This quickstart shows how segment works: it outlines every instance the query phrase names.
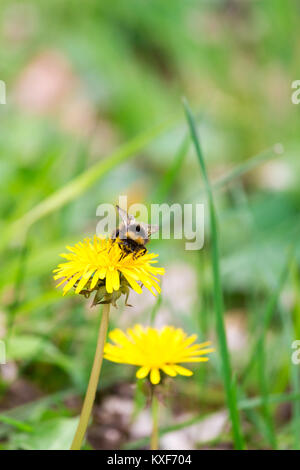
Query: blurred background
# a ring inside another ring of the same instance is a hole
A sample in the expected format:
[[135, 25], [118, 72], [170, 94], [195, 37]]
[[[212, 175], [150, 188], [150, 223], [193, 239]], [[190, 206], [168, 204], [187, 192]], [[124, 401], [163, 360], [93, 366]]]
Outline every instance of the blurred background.
[[[226, 327], [232, 364], [239, 388], [242, 428], [248, 448], [296, 448], [300, 442], [300, 367], [291, 363], [292, 342], [300, 338], [299, 247], [299, 119], [300, 105], [291, 104], [292, 82], [299, 79], [299, 3], [295, 0], [213, 0], [138, 0], [111, 2], [96, 0], [62, 2], [58, 0], [22, 1], [2, 0], [0, 15], [0, 79], [6, 83], [6, 105], [0, 105], [0, 234], [1, 269], [0, 274], [0, 335], [7, 347], [7, 364], [0, 366], [0, 447], [4, 449], [38, 449], [67, 448], [74, 432], [93, 357], [99, 321], [99, 308], [90, 308], [90, 301], [71, 294], [63, 298], [51, 275], [66, 247], [96, 232], [96, 207], [102, 203], [116, 203], [120, 194], [127, 195], [129, 202], [205, 203], [201, 170], [190, 140], [181, 99], [186, 96], [197, 118], [204, 156], [212, 183], [218, 215]], [[149, 249], [160, 254], [159, 265], [166, 268], [158, 301], [149, 294], [131, 295], [132, 308], [113, 309], [110, 325], [124, 328], [135, 323], [178, 326], [216, 343], [209, 230], [202, 251], [186, 251], [183, 240], [154, 240]], [[217, 350], [208, 365], [196, 367], [193, 378], [176, 378], [162, 391], [161, 424], [161, 449], [229, 449], [233, 446], [220, 371], [220, 358]], [[151, 420], [143, 385], [135, 386], [134, 368], [105, 362], [86, 449], [147, 448]], [[260, 331], [264, 340], [264, 354], [255, 354]]]

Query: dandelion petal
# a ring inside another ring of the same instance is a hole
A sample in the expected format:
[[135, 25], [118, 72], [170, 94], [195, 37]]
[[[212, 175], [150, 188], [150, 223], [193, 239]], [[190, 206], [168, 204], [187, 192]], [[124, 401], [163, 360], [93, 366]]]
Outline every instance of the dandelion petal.
[[139, 369], [138, 370], [136, 374], [136, 376], [138, 379], [142, 379], [146, 377], [148, 374], [150, 370], [150, 368], [146, 366], [144, 366]]
[[151, 383], [155, 385], [159, 383], [160, 381], [160, 374], [159, 369], [155, 368], [154, 367], [151, 371], [150, 375], [150, 379]]

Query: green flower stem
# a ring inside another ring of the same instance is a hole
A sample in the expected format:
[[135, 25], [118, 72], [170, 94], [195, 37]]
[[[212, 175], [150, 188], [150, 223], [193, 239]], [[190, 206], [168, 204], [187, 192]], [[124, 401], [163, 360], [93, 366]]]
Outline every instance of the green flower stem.
[[84, 401], [77, 430], [70, 450], [80, 450], [87, 428], [93, 405], [99, 380], [99, 378], [103, 360], [103, 352], [107, 334], [109, 317], [110, 304], [104, 304], [102, 314], [98, 337], [97, 345], [92, 369], [87, 390]]
[[159, 442], [158, 430], [159, 428], [158, 424], [159, 414], [159, 403], [157, 398], [155, 394], [155, 392], [153, 392], [152, 397], [151, 409], [152, 415], [152, 423], [151, 444], [151, 450], [158, 450]]

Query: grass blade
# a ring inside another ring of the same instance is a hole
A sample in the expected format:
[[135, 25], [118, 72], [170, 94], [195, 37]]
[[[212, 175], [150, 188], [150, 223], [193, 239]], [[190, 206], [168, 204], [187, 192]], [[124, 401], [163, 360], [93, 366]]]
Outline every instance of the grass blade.
[[1, 414], [0, 417], [0, 422], [4, 424], [6, 424], [13, 427], [22, 432], [33, 432], [33, 428], [25, 423], [22, 422]]
[[271, 159], [281, 156], [283, 152], [280, 148], [279, 150], [277, 144], [272, 147], [254, 156], [241, 164], [236, 166], [230, 171], [216, 180], [212, 184], [214, 189], [219, 189], [244, 175]]
[[[278, 404], [286, 402], [290, 402], [299, 401], [300, 397], [300, 392], [294, 392], [292, 393], [286, 393], [269, 395], [269, 403], [272, 404]], [[238, 404], [238, 408], [242, 410], [251, 409], [259, 407], [263, 404], [263, 397], [260, 396], [247, 399], [240, 400]]]
[[266, 331], [269, 326], [274, 313], [281, 292], [285, 284], [289, 274], [289, 267], [291, 258], [294, 248], [292, 248], [288, 255], [287, 260], [280, 274], [279, 278], [278, 283], [266, 307], [263, 317], [262, 329], [258, 338], [253, 347], [249, 362], [245, 368], [243, 373], [242, 380], [244, 382], [257, 360], [259, 352], [259, 346], [264, 336]]
[[[269, 160], [282, 156], [283, 152], [278, 149], [277, 145], [272, 146], [274, 147], [269, 148], [258, 154], [252, 157], [246, 161], [236, 166], [223, 175], [216, 179], [211, 182], [212, 190], [219, 190], [237, 180], [251, 171]], [[198, 190], [189, 197], [188, 200], [192, 200], [205, 192], [201, 189]]]
[[217, 223], [212, 190], [209, 180], [196, 129], [194, 118], [188, 104], [184, 99], [184, 107], [192, 139], [200, 164], [204, 179], [205, 188], [208, 200], [209, 208], [212, 249], [212, 258], [214, 285], [214, 299], [217, 333], [220, 351], [223, 378], [229, 412], [232, 426], [235, 449], [244, 449], [244, 444], [236, 398], [235, 387], [233, 384], [230, 360], [227, 343], [224, 321], [224, 314], [223, 297], [220, 274], [219, 259], [219, 247]]
[[265, 423], [266, 429], [266, 436], [269, 442], [273, 449], [277, 450], [277, 442], [274, 430], [274, 425], [270, 408], [269, 403], [269, 397], [268, 386], [266, 378], [266, 368], [265, 345], [265, 334], [263, 334], [258, 346], [258, 378], [260, 390], [262, 398], [262, 412]]
[[22, 287], [24, 283], [25, 279], [25, 273], [29, 247], [28, 244], [28, 236], [26, 236], [24, 240], [24, 244], [20, 247], [19, 246], [20, 254], [19, 252], [18, 266], [14, 283], [13, 290], [14, 294], [12, 302], [7, 307], [8, 312], [7, 331], [7, 342], [11, 336], [15, 319], [16, 314], [21, 304], [21, 297]]
[[[295, 338], [299, 338], [299, 330], [295, 321], [299, 316], [300, 305], [299, 288], [300, 288], [299, 281], [299, 275], [297, 266], [294, 260], [290, 264], [290, 269], [295, 300], [292, 316], [290, 311], [281, 305], [279, 310], [281, 315], [282, 325], [283, 331], [285, 335], [286, 347], [290, 348]], [[299, 425], [300, 421], [300, 399], [292, 403], [292, 426], [294, 433], [294, 444], [293, 448], [296, 450], [300, 450], [300, 429]], [[289, 363], [289, 372], [291, 388], [294, 393], [300, 394], [300, 375], [298, 366], [290, 360]]]

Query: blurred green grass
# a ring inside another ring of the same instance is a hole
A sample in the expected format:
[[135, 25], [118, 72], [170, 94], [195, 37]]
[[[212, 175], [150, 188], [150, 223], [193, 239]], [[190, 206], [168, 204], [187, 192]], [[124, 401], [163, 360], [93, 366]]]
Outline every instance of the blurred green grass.
[[[291, 82], [298, 78], [299, 60], [298, 3], [291, 0], [253, 1], [216, 0], [212, 2], [169, 0], [119, 2], [111, 3], [88, 0], [83, 5], [74, 0], [64, 4], [57, 0], [32, 3], [3, 0], [0, 15], [0, 79], [7, 83], [7, 106], [0, 105], [0, 203], [1, 295], [0, 334], [11, 343], [10, 358], [13, 377], [7, 379], [2, 366], [0, 378], [0, 411], [4, 410], [0, 432], [4, 448], [51, 445], [48, 440], [37, 443], [39, 432], [49, 437], [54, 429], [71, 434], [74, 413], [60, 400], [51, 402], [51, 397], [66, 389], [70, 396], [84, 393], [95, 346], [98, 312], [71, 295], [63, 299], [55, 289], [51, 274], [65, 246], [94, 233], [97, 221], [95, 208], [102, 202], [116, 202], [119, 194], [128, 194], [130, 202], [205, 202], [205, 193], [201, 172], [188, 137], [181, 99], [184, 94], [192, 105], [212, 186], [219, 225], [220, 265], [231, 366], [236, 378], [239, 404], [258, 396], [258, 405], [250, 409], [241, 407], [241, 423], [247, 447], [297, 448], [299, 444], [299, 368], [291, 364], [291, 342], [300, 338], [299, 263], [300, 259], [299, 234], [299, 108], [291, 103]], [[139, 322], [159, 321], [168, 312], [168, 320], [204, 337], [216, 338], [210, 251], [213, 238], [207, 229], [205, 247], [200, 253], [185, 251], [182, 240], [153, 241], [152, 249], [160, 254], [160, 263], [167, 271], [158, 305], [136, 299], [138, 307], [131, 313], [121, 309], [112, 315], [111, 327]], [[193, 383], [178, 379], [176, 394], [192, 397], [195, 403], [194, 416], [206, 416], [225, 406], [219, 353], [206, 369], [197, 371]], [[35, 398], [30, 413], [11, 415], [13, 384], [32, 383], [47, 399], [36, 409]], [[133, 381], [133, 371], [105, 364], [101, 383], [106, 391], [121, 381]], [[178, 425], [174, 396], [169, 403], [169, 422], [164, 424], [163, 431]], [[236, 350], [232, 344], [230, 327], [241, 337], [242, 345]], [[183, 285], [177, 304], [169, 293], [173, 290], [175, 299], [178, 286]], [[25, 426], [33, 427], [36, 432], [30, 442]], [[222, 442], [232, 438], [225, 432], [217, 437]], [[290, 245], [294, 247], [292, 263], [287, 257]], [[262, 349], [256, 348], [262, 330], [263, 334]], [[264, 323], [268, 310], [271, 314], [265, 330]], [[192, 287], [183, 278], [189, 273]], [[282, 273], [286, 274], [285, 283], [280, 282]]]

